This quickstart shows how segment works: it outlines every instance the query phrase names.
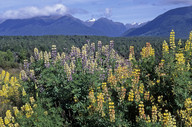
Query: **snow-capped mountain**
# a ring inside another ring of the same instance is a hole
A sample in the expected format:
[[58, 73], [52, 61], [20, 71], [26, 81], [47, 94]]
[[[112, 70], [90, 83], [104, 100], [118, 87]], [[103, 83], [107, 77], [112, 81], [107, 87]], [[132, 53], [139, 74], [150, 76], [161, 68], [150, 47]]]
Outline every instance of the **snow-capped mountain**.
[[91, 19], [85, 21], [84, 24], [89, 27], [90, 27], [95, 23], [96, 19], [95, 18], [91, 18]]
[[88, 20], [88, 22], [95, 22], [97, 20], [94, 18], [90, 18], [92, 19]]

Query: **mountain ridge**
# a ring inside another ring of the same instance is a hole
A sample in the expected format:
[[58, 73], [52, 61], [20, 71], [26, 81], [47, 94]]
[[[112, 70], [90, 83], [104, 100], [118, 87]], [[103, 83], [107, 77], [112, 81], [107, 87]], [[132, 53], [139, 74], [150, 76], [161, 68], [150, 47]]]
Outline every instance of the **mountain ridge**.
[[119, 36], [127, 30], [125, 25], [124, 24], [119, 22], [115, 22], [112, 20], [103, 17], [96, 20], [95, 19], [91, 19], [86, 21], [83, 21], [70, 15], [66, 15], [62, 16], [56, 15], [57, 16], [51, 15], [53, 16], [41, 16], [25, 19], [8, 19], [0, 23], [0, 35], [11, 36], [15, 36], [22, 35], [20, 36], [31, 35], [33, 36], [38, 35], [67, 35], [89, 35], [104, 36], [108, 36], [115, 37]]
[[158, 16], [153, 20], [149, 22], [143, 26], [135, 29], [131, 29], [127, 31], [122, 35], [127, 37], [131, 36], [155, 36], [168, 37], [169, 33], [173, 28], [176, 33], [176, 37], [182, 38], [186, 38], [189, 33], [192, 29], [192, 6], [187, 6], [189, 7], [183, 7], [170, 10]]

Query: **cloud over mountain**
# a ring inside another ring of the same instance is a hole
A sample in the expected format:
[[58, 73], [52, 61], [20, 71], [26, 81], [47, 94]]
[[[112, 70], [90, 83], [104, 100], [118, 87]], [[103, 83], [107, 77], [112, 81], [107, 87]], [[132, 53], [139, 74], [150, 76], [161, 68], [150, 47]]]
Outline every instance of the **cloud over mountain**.
[[10, 10], [6, 11], [2, 14], [1, 14], [0, 18], [3, 19], [23, 19], [35, 17], [39, 16], [43, 16], [58, 15], [64, 15], [68, 13], [68, 9], [65, 5], [61, 4], [56, 4], [52, 6], [46, 6], [42, 8], [40, 8], [33, 6], [22, 8], [15, 10]]
[[104, 16], [107, 18], [111, 17], [112, 9], [110, 8], [105, 8], [105, 11]]

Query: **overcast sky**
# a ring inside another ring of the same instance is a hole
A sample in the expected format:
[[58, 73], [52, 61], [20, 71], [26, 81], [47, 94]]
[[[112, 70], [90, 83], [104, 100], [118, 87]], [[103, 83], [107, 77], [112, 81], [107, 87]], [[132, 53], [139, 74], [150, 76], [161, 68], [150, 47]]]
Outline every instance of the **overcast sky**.
[[159, 15], [169, 10], [174, 8], [188, 6], [192, 5], [192, 0], [0, 0], [0, 19], [5, 19], [28, 18], [38, 16], [61, 15], [70, 14], [77, 18], [78, 18], [84, 21], [93, 18], [97, 19], [101, 17], [105, 17], [114, 20], [112, 21], [116, 21], [124, 23], [143, 22], [149, 21], [153, 19]]

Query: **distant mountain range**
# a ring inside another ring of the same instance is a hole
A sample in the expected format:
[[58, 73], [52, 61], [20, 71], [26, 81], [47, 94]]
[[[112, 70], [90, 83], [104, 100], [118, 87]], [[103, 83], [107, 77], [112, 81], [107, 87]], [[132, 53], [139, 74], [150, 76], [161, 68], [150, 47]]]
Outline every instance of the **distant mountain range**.
[[142, 23], [124, 24], [119, 22], [115, 22], [106, 18], [101, 18], [97, 20], [93, 18], [87, 21], [83, 21], [72, 16], [71, 15], [59, 16], [36, 17], [27, 19], [9, 19], [5, 21], [0, 20], [0, 35], [57, 35], [86, 35], [109, 36], [115, 37], [119, 36], [123, 36], [127, 37], [132, 36], [154, 36], [167, 37], [172, 29], [175, 29], [176, 37], [183, 38], [188, 37], [189, 33], [192, 29], [192, 6], [188, 6], [190, 7], [185, 7], [173, 9], [164, 13], [164, 14], [160, 15], [153, 20], [148, 22]]
[[37, 17], [26, 19], [9, 19], [0, 24], [0, 35], [51, 35], [87, 35], [108, 36], [121, 36], [127, 29], [125, 25], [123, 23], [115, 22], [106, 18], [101, 18], [97, 20], [93, 19], [86, 21], [85, 22], [70, 15], [66, 15], [64, 16], [55, 16], [41, 17]]
[[171, 30], [174, 29], [175, 33], [176, 33], [176, 37], [181, 38], [187, 38], [189, 35], [189, 33], [192, 29], [192, 6], [188, 6], [190, 7], [185, 7], [173, 9], [169, 11], [168, 11], [161, 15], [157, 17], [153, 20], [142, 26], [138, 28], [132, 29], [127, 30], [123, 35], [127, 37], [130, 36], [153, 36], [168, 37]]
[[27, 19], [11, 19], [7, 20], [0, 24], [0, 35], [96, 35], [101, 33], [83, 24], [82, 21], [69, 15], [65, 15], [67, 16], [57, 17], [38, 17]]

